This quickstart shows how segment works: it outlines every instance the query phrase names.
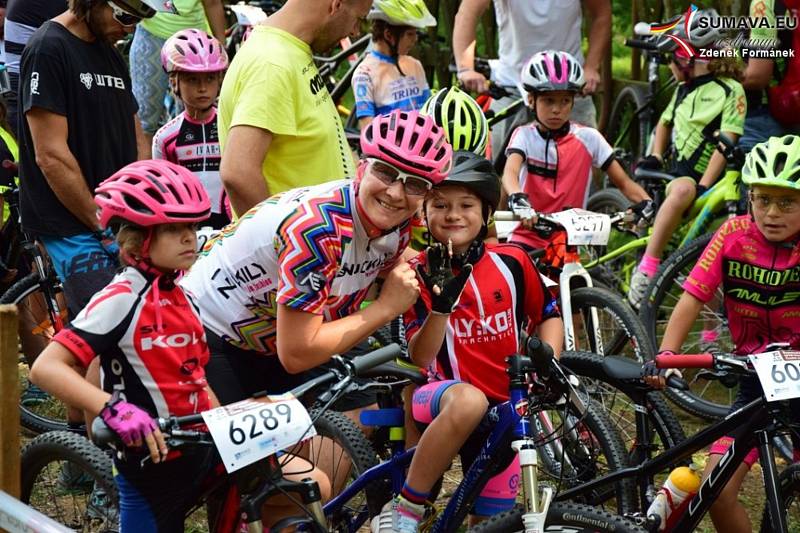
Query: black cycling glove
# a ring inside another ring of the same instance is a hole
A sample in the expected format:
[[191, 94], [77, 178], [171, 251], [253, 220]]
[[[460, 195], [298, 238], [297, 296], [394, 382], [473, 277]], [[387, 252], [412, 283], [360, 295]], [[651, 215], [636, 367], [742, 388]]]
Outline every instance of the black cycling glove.
[[472, 271], [472, 264], [465, 263], [458, 274], [453, 274], [450, 254], [443, 244], [436, 244], [426, 249], [427, 269], [423, 269], [422, 265], [416, 266], [416, 271], [431, 294], [433, 312], [441, 314], [449, 314], [454, 310], [465, 285]]
[[662, 170], [663, 166], [663, 162], [656, 156], [651, 154], [642, 158], [638, 161], [636, 167], [644, 169], [658, 171]]
[[648, 200], [643, 200], [631, 206], [630, 209], [637, 217], [638, 220], [643, 220], [649, 222], [653, 220], [656, 211], [655, 204], [653, 200], [647, 199]]
[[532, 207], [529, 200], [528, 194], [523, 192], [509, 194], [508, 201], [508, 207], [514, 214], [520, 218], [530, 218], [534, 216], [535, 212]]

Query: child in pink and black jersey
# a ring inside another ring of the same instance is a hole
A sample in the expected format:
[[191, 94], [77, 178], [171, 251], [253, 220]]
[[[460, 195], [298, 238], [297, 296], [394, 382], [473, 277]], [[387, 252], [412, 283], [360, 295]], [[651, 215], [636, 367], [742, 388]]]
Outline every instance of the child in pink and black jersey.
[[629, 178], [614, 156], [612, 148], [597, 130], [574, 123], [569, 120], [575, 97], [584, 85], [583, 69], [574, 57], [567, 52], [551, 51], [538, 52], [530, 59], [521, 72], [521, 82], [527, 93], [528, 103], [535, 113], [536, 120], [515, 130], [506, 149], [507, 158], [503, 173], [503, 185], [508, 196], [509, 209], [522, 218], [521, 224], [508, 240], [533, 248], [544, 248], [548, 242], [532, 230], [536, 212], [553, 213], [568, 208], [585, 208], [594, 167], [606, 172], [614, 185], [630, 200], [636, 204], [632, 209], [647, 217], [654, 215], [652, 201], [642, 187]]
[[197, 175], [207, 192], [211, 203], [211, 215], [206, 224], [216, 228], [224, 227], [230, 220], [225, 205], [225, 195], [219, 171], [221, 155], [217, 126], [217, 111], [215, 105], [220, 90], [223, 72], [227, 69], [228, 59], [225, 50], [215, 38], [198, 29], [186, 29], [178, 32], [166, 41], [161, 52], [162, 65], [169, 75], [172, 91], [184, 106], [184, 111], [159, 129], [153, 138], [152, 153], [154, 159], [164, 159], [187, 168]]

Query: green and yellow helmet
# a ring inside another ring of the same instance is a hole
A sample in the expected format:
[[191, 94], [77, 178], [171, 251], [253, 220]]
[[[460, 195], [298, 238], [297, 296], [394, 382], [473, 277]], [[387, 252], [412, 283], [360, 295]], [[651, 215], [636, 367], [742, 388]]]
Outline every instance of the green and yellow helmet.
[[749, 186], [757, 185], [772, 186], [800, 190], [800, 136], [794, 135], [787, 135], [782, 137], [771, 137], [766, 141], [755, 145], [747, 156], [745, 164], [742, 170], [742, 178], [744, 183]]
[[436, 20], [430, 12], [423, 0], [374, 0], [372, 8], [367, 17], [368, 20], [382, 20], [391, 25], [400, 26], [410, 26], [418, 29], [422, 29], [436, 25]]
[[420, 111], [421, 114], [432, 116], [437, 124], [444, 129], [447, 139], [451, 144], [454, 151], [468, 151], [483, 156], [485, 152], [488, 138], [488, 126], [486, 118], [481, 108], [471, 96], [457, 87], [451, 87], [439, 90], [429, 98]]

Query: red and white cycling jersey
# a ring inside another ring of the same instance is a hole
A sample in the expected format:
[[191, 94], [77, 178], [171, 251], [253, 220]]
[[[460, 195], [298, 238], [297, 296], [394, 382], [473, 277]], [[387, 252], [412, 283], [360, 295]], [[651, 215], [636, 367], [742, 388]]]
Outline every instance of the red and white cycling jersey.
[[74, 320], [54, 337], [54, 341], [63, 345], [86, 367], [95, 357], [100, 356], [103, 389], [108, 392], [119, 390], [128, 401], [144, 409], [152, 416], [187, 415], [209, 409], [205, 369], [209, 356], [204, 332], [197, 310], [192, 302], [180, 288], [172, 284], [154, 290], [153, 282], [134, 267], [126, 267], [100, 292], [96, 294]]
[[[515, 129], [506, 150], [507, 155], [514, 153], [521, 155], [524, 161], [519, 177], [521, 190], [528, 194], [532, 207], [539, 213], [554, 213], [570, 208], [586, 208], [593, 167], [606, 170], [614, 159], [613, 150], [601, 133], [595, 129], [572, 123], [565, 124], [563, 131], [542, 133], [535, 122]], [[509, 240], [513, 242], [521, 242], [537, 248], [543, 247], [547, 242], [532, 231], [519, 227], [512, 234]]]
[[[443, 344], [432, 366], [434, 380], [454, 379], [473, 384], [485, 393], [490, 400], [503, 401], [508, 399], [508, 379], [505, 357], [519, 352], [520, 333], [526, 319], [534, 326], [549, 318], [560, 316], [556, 301], [545, 287], [537, 269], [525, 251], [514, 244], [489, 244], [478, 261], [473, 266], [473, 270], [461, 295], [456, 308], [450, 315]], [[403, 317], [408, 341], [419, 332], [431, 309], [431, 294], [421, 283], [421, 298]], [[410, 265], [425, 264], [425, 256], [424, 252], [410, 261]]]
[[215, 107], [210, 117], [201, 123], [193, 119], [184, 111], [161, 127], [153, 138], [152, 155], [153, 159], [164, 159], [189, 169], [200, 179], [210, 199], [212, 213], [218, 214], [225, 213], [223, 189], [219, 171], [221, 154], [217, 125], [217, 113]]
[[747, 214], [726, 221], [717, 231], [683, 285], [684, 290], [703, 302], [710, 302], [721, 284], [724, 297], [725, 310], [736, 353], [743, 355], [762, 352], [772, 343], [787, 343], [794, 349], [800, 349], [800, 245], [796, 242], [774, 243], [767, 240]]
[[181, 283], [193, 296], [199, 305], [204, 325], [228, 342], [242, 348], [276, 355], [275, 343], [277, 304], [324, 316], [326, 322], [341, 318], [358, 310], [372, 284], [380, 272], [392, 267], [408, 244], [410, 236], [409, 224], [405, 223], [387, 234], [370, 239], [357, 211], [353, 181], [341, 180], [307, 188], [292, 189], [261, 202], [207, 244], [201, 257]]

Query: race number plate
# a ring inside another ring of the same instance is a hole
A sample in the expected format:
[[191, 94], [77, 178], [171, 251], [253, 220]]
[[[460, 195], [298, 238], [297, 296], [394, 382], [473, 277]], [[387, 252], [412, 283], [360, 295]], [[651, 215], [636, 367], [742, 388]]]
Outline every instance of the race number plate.
[[781, 350], [750, 355], [749, 358], [755, 369], [764, 391], [766, 400], [771, 402], [800, 397], [800, 352], [796, 351]]
[[221, 457], [228, 474], [266, 457], [274, 454], [316, 434], [308, 412], [298, 400], [282, 398], [277, 401], [267, 402], [248, 399], [204, 412], [202, 415]]
[[604, 245], [608, 243], [611, 225], [609, 215], [587, 211], [582, 209], [570, 209], [565, 211], [554, 213], [549, 216], [560, 223], [566, 230], [568, 238], [568, 244], [573, 245]]

